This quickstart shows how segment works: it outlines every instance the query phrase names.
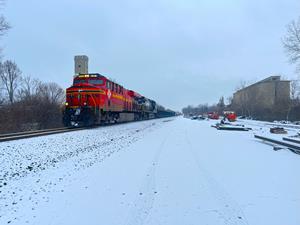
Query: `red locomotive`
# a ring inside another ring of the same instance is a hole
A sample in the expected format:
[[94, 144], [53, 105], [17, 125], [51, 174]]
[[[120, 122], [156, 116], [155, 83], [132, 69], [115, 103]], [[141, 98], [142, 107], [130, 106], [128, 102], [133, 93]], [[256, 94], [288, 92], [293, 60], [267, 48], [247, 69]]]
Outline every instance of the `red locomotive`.
[[66, 103], [63, 119], [65, 126], [93, 125], [93, 124], [108, 123], [122, 122], [147, 119], [158, 117], [158, 106], [155, 101], [149, 99], [131, 90], [126, 89], [122, 86], [97, 73], [89, 74], [80, 74], [74, 77], [73, 85], [66, 90]]

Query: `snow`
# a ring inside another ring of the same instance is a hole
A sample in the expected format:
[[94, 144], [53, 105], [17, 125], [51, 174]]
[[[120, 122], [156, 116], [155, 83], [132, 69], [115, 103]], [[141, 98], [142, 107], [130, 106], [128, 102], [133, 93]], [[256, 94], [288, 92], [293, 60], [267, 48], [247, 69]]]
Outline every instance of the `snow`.
[[204, 121], [190, 120], [179, 117], [123, 124], [15, 141], [0, 143], [0, 224], [30, 224], [75, 225], [87, 224], [91, 225], [108, 224], [140, 225], [179, 224], [208, 224], [217, 225], [221, 224], [290, 225], [300, 225], [300, 180], [297, 175], [300, 170], [300, 156], [285, 149], [273, 152], [272, 147], [253, 137], [255, 133], [279, 139], [297, 133], [297, 129], [289, 126], [287, 135], [269, 134], [268, 129], [273, 125], [262, 122], [241, 120], [237, 122], [254, 129], [250, 131], [223, 131], [210, 127], [217, 121]]

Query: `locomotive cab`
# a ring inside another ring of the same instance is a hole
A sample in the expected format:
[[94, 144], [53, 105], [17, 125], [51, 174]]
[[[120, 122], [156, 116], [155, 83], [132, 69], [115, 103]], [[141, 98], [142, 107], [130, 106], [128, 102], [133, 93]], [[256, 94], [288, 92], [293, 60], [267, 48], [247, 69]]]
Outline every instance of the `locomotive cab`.
[[97, 86], [95, 87], [103, 86], [105, 81], [104, 80], [103, 76], [102, 76], [99, 74], [88, 74], [86, 75], [79, 75], [75, 77], [74, 78], [73, 82], [73, 86], [79, 86], [83, 85], [90, 86]]
[[103, 88], [105, 85], [105, 79], [102, 75], [98, 74], [81, 74], [73, 78], [73, 85], [67, 89], [66, 94], [66, 104], [63, 120], [65, 126], [79, 126], [83, 125], [86, 126], [94, 124], [96, 119], [96, 115], [99, 114], [99, 106], [103, 100], [100, 96], [105, 94], [105, 90]]

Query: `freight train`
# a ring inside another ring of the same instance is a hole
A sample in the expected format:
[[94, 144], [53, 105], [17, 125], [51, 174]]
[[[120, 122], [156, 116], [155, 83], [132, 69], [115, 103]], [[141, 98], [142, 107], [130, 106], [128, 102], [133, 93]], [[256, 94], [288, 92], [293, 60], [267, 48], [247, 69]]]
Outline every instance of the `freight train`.
[[66, 90], [66, 101], [63, 116], [63, 122], [65, 126], [88, 126], [96, 124], [110, 123], [125, 122], [172, 116], [175, 116], [175, 112], [170, 110], [166, 110], [161, 106], [157, 104], [154, 100], [149, 99], [134, 91], [125, 88], [117, 83], [98, 73], [90, 73], [86, 74], [80, 74], [74, 77], [73, 85]]

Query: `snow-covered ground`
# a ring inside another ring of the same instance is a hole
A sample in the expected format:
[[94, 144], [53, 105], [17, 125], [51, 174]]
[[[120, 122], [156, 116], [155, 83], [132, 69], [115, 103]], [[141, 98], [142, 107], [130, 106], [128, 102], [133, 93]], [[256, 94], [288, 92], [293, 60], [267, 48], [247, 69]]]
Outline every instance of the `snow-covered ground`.
[[[95, 225], [160, 225], [224, 224], [283, 225], [300, 225], [300, 181], [299, 177], [300, 165], [300, 156], [287, 150], [273, 151], [272, 147], [252, 138], [254, 132], [270, 136], [267, 124], [255, 121], [238, 121], [254, 129], [250, 131], [220, 131], [210, 127], [216, 121], [197, 121], [178, 117], [125, 124], [15, 141], [0, 143], [0, 225], [4, 224]], [[298, 131], [294, 128], [287, 128], [290, 136]], [[284, 135], [272, 135], [279, 139]]]

